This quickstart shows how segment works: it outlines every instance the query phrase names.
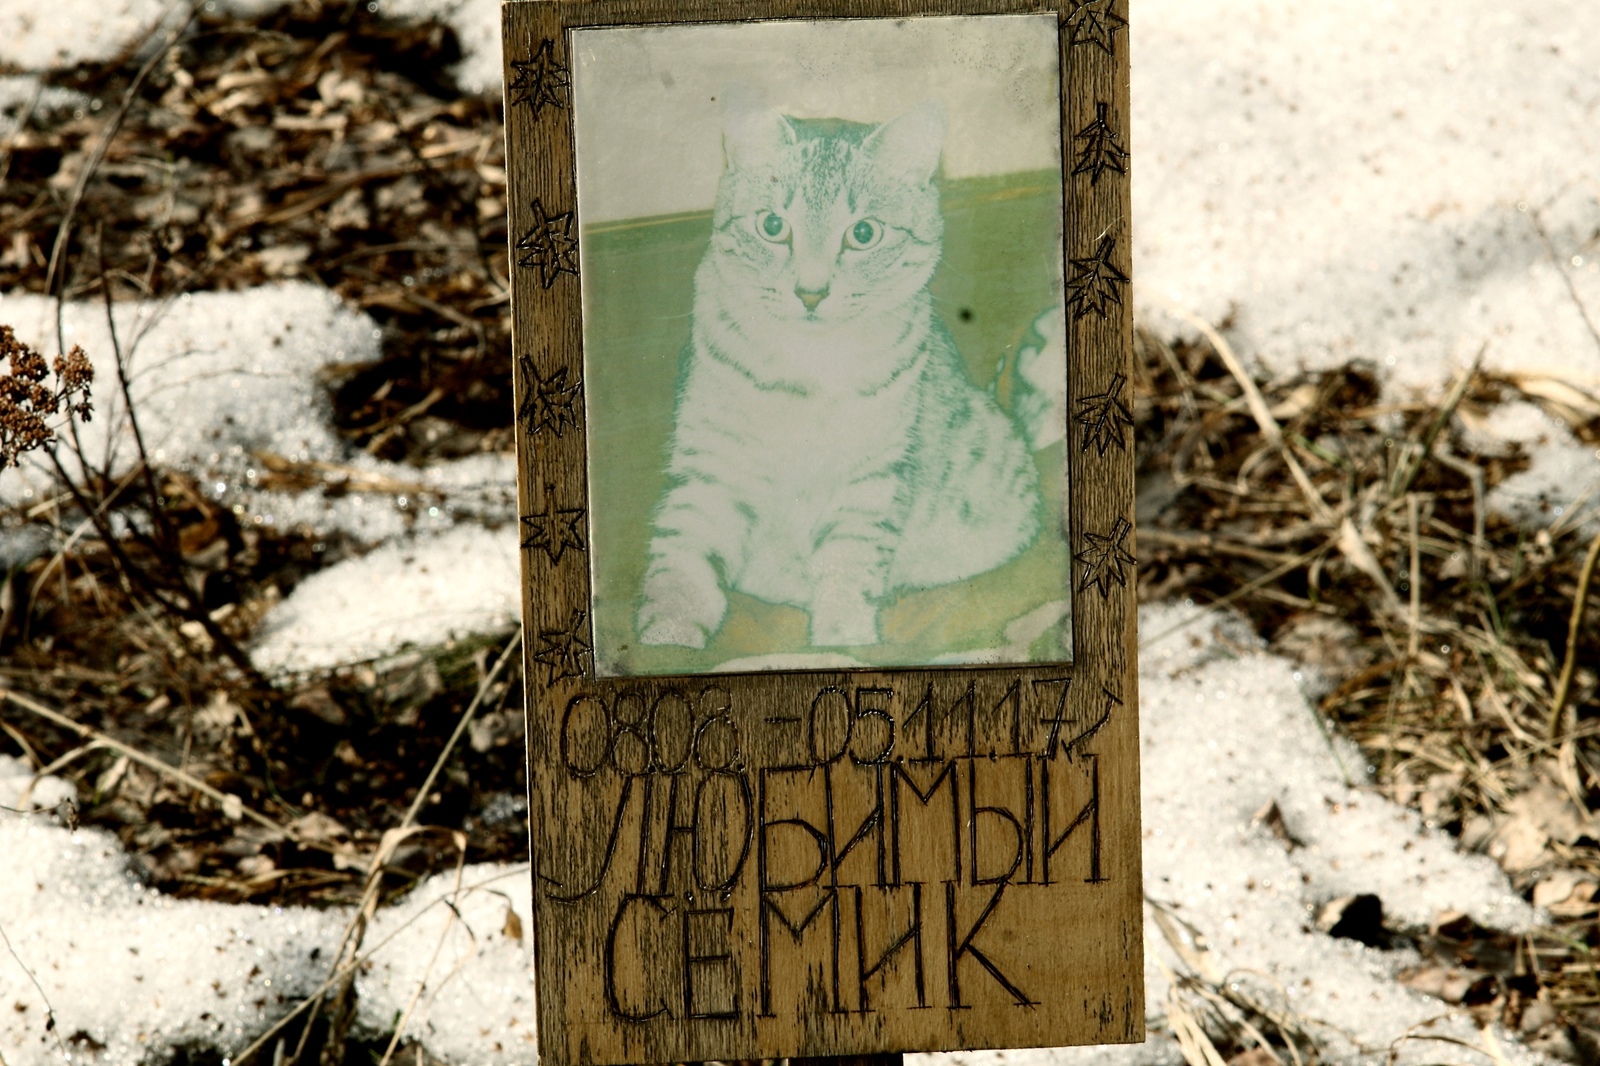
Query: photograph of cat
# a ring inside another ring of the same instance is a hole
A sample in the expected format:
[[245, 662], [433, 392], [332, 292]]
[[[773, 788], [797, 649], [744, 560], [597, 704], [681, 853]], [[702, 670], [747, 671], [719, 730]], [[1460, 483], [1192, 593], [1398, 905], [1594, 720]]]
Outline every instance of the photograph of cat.
[[583, 345], [582, 385], [594, 663], [604, 677], [1070, 660], [1072, 655], [1061, 158], [1059, 25], [1052, 14], [783, 20], [574, 29], [572, 82]]
[[869, 645], [879, 643], [878, 606], [897, 591], [955, 583], [1008, 562], [1035, 541], [1043, 519], [1038, 475], [1026, 442], [1036, 431], [1018, 425], [989, 391], [974, 385], [928, 290], [941, 255], [944, 224], [936, 179], [946, 132], [944, 108], [930, 99], [881, 124], [788, 117], [746, 88], [724, 93], [725, 168], [718, 187], [709, 247], [695, 274], [691, 341], [683, 356], [668, 466], [669, 486], [657, 509], [636, 623], [643, 644], [702, 647], [723, 623], [729, 589], [806, 611], [812, 647]]

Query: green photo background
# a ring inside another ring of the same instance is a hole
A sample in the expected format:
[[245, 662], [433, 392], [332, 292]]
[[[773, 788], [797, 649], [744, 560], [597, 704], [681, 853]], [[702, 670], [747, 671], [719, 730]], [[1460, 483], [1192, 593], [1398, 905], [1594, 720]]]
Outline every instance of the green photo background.
[[[584, 391], [587, 418], [595, 660], [602, 675], [692, 674], [743, 667], [742, 659], [829, 651], [869, 665], [908, 666], [977, 659], [988, 649], [994, 662], [1061, 661], [1072, 657], [1063, 646], [1070, 622], [1053, 622], [1022, 644], [1013, 637], [1034, 629], [1071, 598], [1063, 497], [1065, 461], [1061, 442], [1035, 453], [1042, 492], [1041, 532], [1028, 551], [999, 568], [949, 586], [901, 592], [879, 609], [881, 644], [818, 650], [807, 644], [807, 616], [800, 608], [770, 604], [728, 589], [728, 615], [705, 649], [641, 645], [633, 623], [648, 557], [654, 511], [664, 493], [680, 360], [690, 336], [694, 273], [710, 242], [711, 214], [707, 211], [588, 225], [580, 232], [584, 300]], [[942, 260], [931, 284], [936, 306], [978, 386], [994, 386], [1007, 411], [1017, 352], [1037, 316], [1061, 302], [1061, 176], [1056, 170], [942, 181], [941, 201], [946, 227]]]

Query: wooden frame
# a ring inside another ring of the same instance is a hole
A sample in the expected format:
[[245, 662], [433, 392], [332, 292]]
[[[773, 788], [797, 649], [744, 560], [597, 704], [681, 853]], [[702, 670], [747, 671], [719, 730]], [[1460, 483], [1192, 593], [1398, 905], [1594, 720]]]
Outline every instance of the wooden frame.
[[[507, 143], [525, 634], [531, 835], [541, 1057], [552, 1066], [1049, 1046], [1140, 1041], [1144, 1030], [1133, 529], [1128, 50], [1125, 0], [512, 0], [504, 5]], [[1068, 401], [1066, 411], [1073, 662], [1018, 665], [610, 677], [595, 672], [580, 268], [569, 33], [578, 27], [1001, 14], [1054, 14], [1059, 38]], [[904, 876], [918, 862], [934, 875]]]

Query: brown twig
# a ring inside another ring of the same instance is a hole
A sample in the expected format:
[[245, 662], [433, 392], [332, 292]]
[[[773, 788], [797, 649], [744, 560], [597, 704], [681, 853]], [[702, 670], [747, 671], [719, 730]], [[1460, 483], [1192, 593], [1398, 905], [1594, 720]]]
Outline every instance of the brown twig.
[[127, 355], [122, 348], [117, 331], [110, 283], [106, 276], [103, 228], [97, 226], [95, 237], [97, 261], [100, 272], [104, 314], [116, 369], [118, 385], [134, 440], [138, 457], [137, 469], [141, 471], [154, 522], [164, 551], [170, 554], [176, 541], [161, 502], [161, 497], [148, 456], [141, 425], [133, 401], [127, 370]]
[[1280, 454], [1315, 518], [1332, 523], [1334, 517], [1327, 504], [1285, 442], [1281, 429], [1256, 384], [1228, 343], [1216, 329], [1204, 320], [1186, 311], [1174, 310], [1176, 314], [1200, 332], [1208, 341], [1242, 389], [1249, 409], [1267, 442]]
[[1569, 623], [1567, 645], [1562, 668], [1551, 703], [1547, 734], [1552, 741], [1558, 735], [1569, 693], [1576, 662], [1576, 655], [1586, 610], [1589, 586], [1600, 557], [1600, 532], [1590, 543], [1580, 574]]
[[0, 190], [4, 189], [9, 174], [11, 162], [17, 139], [23, 134], [34, 115], [44, 87], [43, 78], [37, 78], [33, 90], [26, 105], [18, 115], [15, 128], [0, 147]]
[[0, 702], [8, 701], [19, 707], [102, 747], [110, 749], [213, 800], [226, 812], [233, 811], [293, 841], [298, 841], [298, 835], [293, 828], [270, 818], [245, 805], [237, 796], [223, 792], [178, 768], [89, 726], [79, 723], [55, 710], [12, 689], [0, 688]]
[[8, 952], [22, 969], [38, 992], [45, 1005], [47, 1021], [46, 1028], [55, 1038], [58, 1049], [64, 1061], [70, 1061], [70, 1056], [67, 1052], [56, 1023], [55, 1011], [48, 995], [32, 969], [20, 958], [1, 925], [0, 927], [0, 942], [3, 942]]
[[1488, 346], [1486, 341], [1476, 354], [1472, 363], [1461, 372], [1453, 383], [1444, 401], [1436, 411], [1417, 447], [1414, 457], [1405, 465], [1399, 482], [1391, 492], [1391, 497], [1396, 498], [1404, 495], [1410, 491], [1428, 458], [1434, 454], [1434, 447], [1441, 432], [1452, 418], [1476, 378]]
[[[128, 556], [115, 532], [99, 507], [93, 505], [73, 480], [53, 448], [49, 454], [59, 477], [79, 507], [92, 522], [102, 542], [110, 553], [120, 572], [167, 612], [199, 625], [211, 641], [240, 672], [249, 686], [256, 691], [269, 691], [272, 687], [241, 646], [211, 616], [193, 589], [181, 581], [177, 583], [177, 599], [170, 598], [143, 566], [138, 565]], [[152, 506], [160, 506], [160, 501], [152, 501]]]
[[[84, 162], [71, 191], [58, 228], [46, 269], [45, 286], [56, 293], [56, 328], [58, 344], [64, 349], [63, 313], [65, 284], [58, 282], [57, 271], [63, 265], [66, 247], [75, 216], [90, 181], [98, 170], [146, 80], [182, 36], [201, 8], [200, 0], [175, 0], [168, 10], [188, 5], [188, 15], [169, 30], [164, 46], [154, 50], [137, 72], [125, 91], [121, 102]], [[152, 32], [165, 18], [165, 11], [162, 18], [152, 28]]]
[[[420, 831], [414, 823], [434, 783], [493, 685], [522, 644], [523, 635], [520, 625], [488, 673], [484, 677], [398, 826], [385, 832], [367, 874], [360, 903], [343, 933], [333, 961], [329, 978], [306, 1009], [310, 1012], [291, 1060], [299, 1062], [308, 1045], [313, 1025], [320, 1013], [328, 991], [333, 990], [328, 1036], [323, 1049], [323, 1062], [328, 1064], [330, 1051], [342, 1056], [345, 1034], [353, 1017], [354, 980], [365, 932], [376, 909], [381, 892], [383, 874], [388, 858], [402, 841]], [[237, 1065], [264, 1044], [264, 1037], [235, 1059]]]

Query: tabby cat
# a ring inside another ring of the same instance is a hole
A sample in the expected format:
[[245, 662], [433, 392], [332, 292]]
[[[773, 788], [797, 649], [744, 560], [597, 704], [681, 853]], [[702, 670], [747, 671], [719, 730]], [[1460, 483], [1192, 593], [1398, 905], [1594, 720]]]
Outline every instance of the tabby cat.
[[877, 612], [897, 591], [949, 584], [992, 569], [1020, 554], [1039, 534], [1041, 502], [1037, 471], [1018, 428], [989, 392], [974, 385], [934, 305], [928, 286], [941, 256], [943, 221], [935, 177], [944, 143], [944, 112], [936, 102], [924, 103], [883, 124], [789, 118], [748, 95], [731, 94], [725, 101], [725, 167], [717, 192], [710, 246], [695, 275], [691, 339], [682, 358], [666, 491], [658, 507], [636, 623], [643, 643], [701, 647], [719, 630], [727, 609], [726, 588], [808, 612], [812, 646], [862, 646], [880, 641]]

